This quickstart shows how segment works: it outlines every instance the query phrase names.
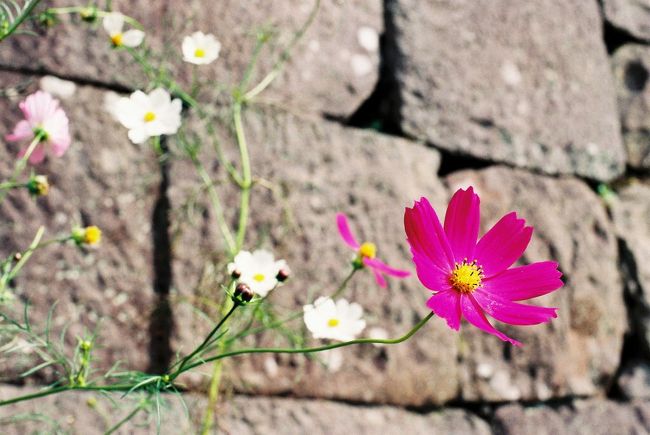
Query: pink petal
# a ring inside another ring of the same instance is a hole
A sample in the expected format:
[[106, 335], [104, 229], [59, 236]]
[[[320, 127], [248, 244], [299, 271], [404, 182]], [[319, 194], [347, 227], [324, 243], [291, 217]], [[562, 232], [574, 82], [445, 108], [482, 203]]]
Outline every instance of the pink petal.
[[561, 279], [562, 274], [558, 269], [558, 263], [551, 261], [546, 261], [513, 268], [504, 271], [483, 281], [482, 287], [485, 291], [513, 301], [519, 301], [545, 295], [562, 287], [563, 283]]
[[444, 229], [455, 257], [455, 262], [460, 263], [465, 259], [472, 260], [478, 236], [480, 219], [480, 199], [474, 192], [471, 186], [466, 190], [459, 189], [453, 196], [448, 206], [445, 217], [444, 224]]
[[386, 288], [387, 287], [387, 283], [385, 279], [379, 271], [373, 268], [372, 270], [376, 281], [378, 285], [382, 288]]
[[431, 262], [442, 271], [451, 271], [454, 266], [454, 258], [446, 236], [435, 212], [427, 199], [423, 197], [419, 202], [415, 201], [414, 208], [405, 208], [404, 223], [408, 242], [411, 246], [412, 250], [418, 254], [426, 256]]
[[363, 263], [367, 266], [377, 270], [391, 276], [402, 278], [406, 277], [410, 275], [409, 271], [392, 268], [381, 261], [377, 259], [364, 258]]
[[491, 316], [501, 322], [516, 325], [534, 325], [550, 321], [553, 318], [557, 317], [556, 308], [533, 306], [510, 301], [504, 298], [477, 289], [473, 294], [474, 298], [483, 309]]
[[435, 294], [427, 301], [427, 305], [436, 315], [445, 319], [449, 327], [455, 330], [459, 330], [461, 317], [460, 294], [452, 290], [440, 292]]
[[493, 327], [489, 322], [483, 313], [481, 308], [471, 295], [467, 294], [461, 294], [461, 310], [464, 317], [473, 325], [482, 330], [516, 346], [521, 346], [522, 343], [507, 336]]
[[10, 142], [22, 141], [26, 139], [32, 139], [34, 136], [33, 130], [29, 122], [25, 120], [21, 120], [15, 127], [12, 133], [5, 136], [5, 139]]
[[342, 238], [347, 245], [356, 250], [361, 247], [352, 234], [349, 227], [347, 217], [342, 213], [337, 213], [336, 217], [338, 226], [339, 232]]
[[443, 291], [451, 289], [451, 286], [449, 282], [449, 272], [443, 272], [440, 268], [433, 264], [429, 258], [412, 250], [413, 254], [413, 260], [416, 266], [417, 275], [422, 284], [429, 289], [435, 291]]
[[525, 227], [525, 221], [522, 219], [517, 219], [515, 212], [511, 212], [499, 220], [479, 241], [476, 248], [474, 257], [483, 268], [483, 272], [486, 277], [491, 277], [511, 266], [522, 255], [528, 244], [532, 235], [533, 227]]

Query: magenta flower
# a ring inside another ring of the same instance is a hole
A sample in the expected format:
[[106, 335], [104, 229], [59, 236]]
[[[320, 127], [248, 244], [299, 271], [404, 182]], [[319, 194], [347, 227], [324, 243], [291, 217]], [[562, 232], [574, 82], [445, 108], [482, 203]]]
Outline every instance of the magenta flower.
[[461, 317], [482, 330], [518, 346], [522, 344], [494, 328], [486, 318], [485, 313], [501, 322], [514, 325], [533, 325], [549, 321], [557, 316], [556, 309], [523, 304], [515, 302], [547, 294], [558, 289], [563, 285], [557, 262], [547, 261], [511, 268], [512, 264], [523, 254], [532, 236], [533, 228], [525, 226], [525, 220], [517, 218], [515, 211], [505, 215], [477, 242], [480, 221], [479, 198], [470, 186], [467, 190], [458, 190], [451, 199], [446, 214], [443, 228], [434, 210], [426, 198], [416, 201], [413, 208], [406, 208], [404, 219], [406, 233], [411, 249], [418, 276], [423, 285], [435, 292], [426, 304], [435, 314], [445, 319], [450, 328], [459, 330]]
[[[59, 105], [59, 101], [55, 99], [47, 92], [38, 91], [19, 103], [19, 107], [23, 113], [25, 119], [21, 120], [15, 127], [11, 134], [6, 135], [5, 140], [12, 142], [27, 140], [32, 140], [40, 135], [40, 142], [34, 149], [29, 158], [29, 163], [37, 164], [44, 160], [46, 150], [50, 149], [52, 154], [58, 157], [62, 156], [68, 148], [71, 142], [71, 137], [69, 132], [68, 119], [64, 111]], [[27, 150], [25, 149], [18, 154], [22, 157]]]
[[346, 216], [341, 213], [337, 213], [337, 223], [340, 234], [345, 243], [357, 252], [357, 257], [354, 263], [355, 267], [362, 268], [364, 265], [370, 268], [373, 272], [377, 283], [380, 287], [385, 288], [387, 284], [383, 274], [401, 278], [409, 276], [411, 272], [392, 268], [376, 258], [376, 246], [374, 243], [366, 242], [359, 244], [351, 233]]

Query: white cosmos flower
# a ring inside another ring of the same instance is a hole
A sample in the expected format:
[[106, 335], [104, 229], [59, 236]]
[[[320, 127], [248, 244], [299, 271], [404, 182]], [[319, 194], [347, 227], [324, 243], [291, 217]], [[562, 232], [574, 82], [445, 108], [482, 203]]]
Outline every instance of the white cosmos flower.
[[143, 31], [135, 29], [133, 29], [123, 32], [124, 22], [125, 20], [123, 14], [116, 12], [112, 12], [104, 17], [103, 22], [103, 27], [108, 34], [113, 45], [117, 47], [123, 46], [132, 48], [139, 46], [142, 42], [145, 35]]
[[350, 303], [344, 299], [340, 299], [335, 302], [330, 297], [320, 297], [312, 304], [303, 306], [305, 324], [312, 334], [314, 338], [332, 339], [342, 341], [348, 341], [353, 339], [360, 334], [367, 324], [363, 318], [363, 309], [358, 303]]
[[221, 47], [220, 42], [211, 34], [205, 34], [201, 32], [196, 32], [191, 35], [184, 38], [182, 45], [183, 60], [189, 63], [200, 65], [209, 64], [218, 58]]
[[113, 103], [110, 111], [122, 125], [129, 129], [128, 137], [135, 144], [142, 144], [151, 137], [175, 134], [181, 126], [181, 116], [182, 104], [180, 99], [172, 100], [170, 94], [162, 88], [156, 88], [148, 94], [138, 90], [127, 97], [122, 97]]
[[266, 250], [261, 249], [253, 252], [241, 251], [236, 255], [233, 262], [228, 265], [228, 273], [231, 274], [236, 270], [240, 273], [239, 281], [247, 284], [254, 293], [261, 297], [265, 297], [278, 283], [276, 277], [281, 269], [286, 268], [288, 264], [283, 260], [276, 261], [272, 253]]

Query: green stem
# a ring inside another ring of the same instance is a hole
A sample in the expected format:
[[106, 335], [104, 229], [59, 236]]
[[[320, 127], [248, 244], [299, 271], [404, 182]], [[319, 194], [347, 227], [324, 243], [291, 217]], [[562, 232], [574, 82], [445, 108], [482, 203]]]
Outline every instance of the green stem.
[[333, 300], [334, 299], [341, 295], [342, 292], [346, 289], [348, 284], [355, 274], [360, 269], [356, 267], [353, 267], [349, 274], [346, 277], [341, 283], [334, 293], [330, 296]]
[[320, 0], [316, 0], [313, 8], [308, 18], [301, 28], [296, 32], [293, 39], [285, 49], [271, 71], [252, 89], [244, 94], [244, 100], [247, 101], [255, 97], [267, 88], [282, 71], [285, 64], [289, 59], [292, 51], [294, 47], [300, 40], [306, 32], [313, 22], [320, 7]]
[[9, 36], [16, 31], [19, 26], [27, 19], [33, 10], [42, 0], [32, 0], [28, 5], [12, 23], [12, 24], [7, 30], [0, 34], [0, 41], [4, 40], [5, 38]]
[[395, 339], [379, 339], [367, 338], [359, 339], [327, 345], [315, 347], [298, 349], [290, 348], [254, 348], [244, 349], [228, 352], [204, 359], [186, 366], [184, 371], [188, 371], [207, 363], [225, 358], [249, 354], [273, 353], [292, 354], [303, 354], [319, 352], [348, 346], [358, 344], [397, 344], [407, 340], [412, 336], [420, 329], [433, 317], [434, 313], [431, 312], [416, 324], [412, 329], [402, 336]]
[[170, 380], [172, 381], [176, 378], [182, 373], [186, 371], [184, 369], [192, 358], [202, 351], [210, 342], [210, 341], [220, 328], [240, 305], [238, 303], [234, 303], [232, 307], [227, 313], [206, 337], [202, 343], [192, 352], [181, 360], [180, 364], [177, 370], [169, 376]]
[[130, 413], [117, 423], [107, 430], [106, 429], [105, 435], [109, 435], [115, 432], [116, 431], [123, 425], [134, 417], [137, 413], [141, 411], [143, 407], [142, 404], [138, 404]]
[[236, 136], [241, 158], [243, 184], [241, 186], [240, 212], [236, 242], [237, 251], [241, 250], [245, 239], [246, 228], [248, 219], [250, 199], [250, 193], [252, 185], [252, 179], [249, 154], [246, 139], [244, 133], [242, 122], [242, 105], [241, 101], [236, 101], [233, 106], [233, 116]]
[[216, 216], [217, 223], [226, 244], [230, 258], [234, 256], [238, 250], [235, 240], [226, 222], [223, 208], [213, 182], [203, 165], [198, 158], [193, 158], [196, 169], [204, 184], [208, 191], [209, 196]]
[[[10, 179], [2, 184], [15, 183], [17, 179], [25, 168], [30, 157], [36, 148], [40, 143], [44, 137], [45, 133], [43, 132], [37, 132], [35, 136], [30, 144], [26, 150], [24, 155], [16, 162], [13, 173]], [[0, 204], [4, 199], [8, 190], [0, 190]]]

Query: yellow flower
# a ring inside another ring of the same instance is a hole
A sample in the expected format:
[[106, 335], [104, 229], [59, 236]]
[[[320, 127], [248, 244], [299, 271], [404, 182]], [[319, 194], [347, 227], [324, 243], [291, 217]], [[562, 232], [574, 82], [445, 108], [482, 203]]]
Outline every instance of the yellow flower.
[[89, 226], [84, 228], [77, 228], [73, 229], [71, 237], [78, 245], [97, 245], [101, 240], [102, 231], [96, 226]]

